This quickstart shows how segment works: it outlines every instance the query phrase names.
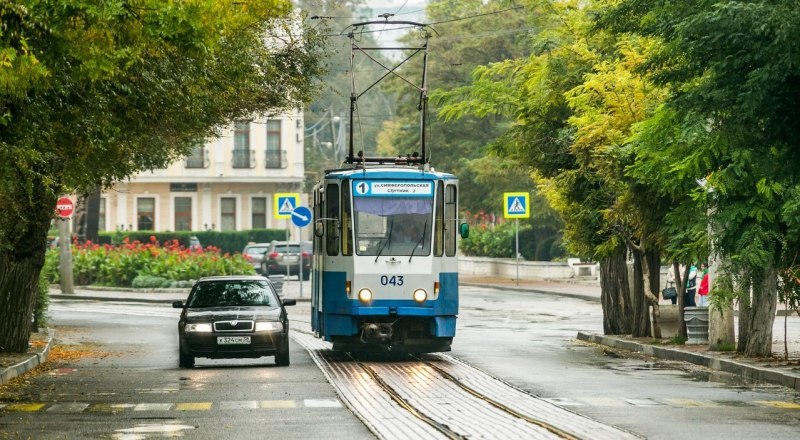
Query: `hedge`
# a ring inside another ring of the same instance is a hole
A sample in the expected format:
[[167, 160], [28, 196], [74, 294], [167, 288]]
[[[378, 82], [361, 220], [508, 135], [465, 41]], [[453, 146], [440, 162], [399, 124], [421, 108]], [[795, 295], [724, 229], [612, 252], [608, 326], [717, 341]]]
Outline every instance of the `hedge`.
[[245, 246], [250, 242], [260, 243], [275, 240], [285, 240], [286, 232], [282, 229], [250, 229], [252, 230], [222, 232], [216, 231], [182, 231], [178, 232], [160, 231], [130, 231], [100, 232], [99, 237], [99, 244], [105, 244], [122, 245], [127, 236], [130, 242], [139, 241], [146, 244], [151, 241], [150, 237], [153, 236], [158, 242], [163, 243], [176, 240], [184, 247], [189, 247], [190, 237], [196, 236], [203, 247], [212, 246], [219, 248], [222, 253], [241, 253]]

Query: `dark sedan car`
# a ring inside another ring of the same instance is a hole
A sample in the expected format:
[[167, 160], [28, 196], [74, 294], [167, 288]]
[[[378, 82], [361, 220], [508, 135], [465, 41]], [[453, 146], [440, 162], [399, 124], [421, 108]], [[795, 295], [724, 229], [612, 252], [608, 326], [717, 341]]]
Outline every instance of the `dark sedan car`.
[[179, 338], [179, 366], [186, 368], [194, 367], [195, 357], [218, 358], [257, 358], [263, 356], [275, 356], [275, 363], [280, 366], [289, 366], [289, 324], [285, 306], [295, 305], [296, 301], [292, 299], [281, 300], [275, 292], [268, 279], [260, 276], [220, 276], [202, 278], [195, 283], [185, 303], [179, 301], [173, 302], [173, 307], [183, 309], [178, 326]]
[[260, 273], [266, 276], [271, 275], [297, 275], [302, 274], [302, 280], [308, 280], [312, 269], [313, 254], [312, 256], [312, 242], [308, 241], [298, 242], [272, 241], [261, 260]]

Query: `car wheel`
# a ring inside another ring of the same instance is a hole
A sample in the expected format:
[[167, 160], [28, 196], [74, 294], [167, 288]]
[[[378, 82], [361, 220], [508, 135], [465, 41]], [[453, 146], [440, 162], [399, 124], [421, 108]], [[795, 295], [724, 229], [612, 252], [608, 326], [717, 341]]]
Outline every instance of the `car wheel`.
[[290, 366], [290, 356], [289, 349], [288, 334], [281, 347], [275, 356], [275, 362], [277, 366]]

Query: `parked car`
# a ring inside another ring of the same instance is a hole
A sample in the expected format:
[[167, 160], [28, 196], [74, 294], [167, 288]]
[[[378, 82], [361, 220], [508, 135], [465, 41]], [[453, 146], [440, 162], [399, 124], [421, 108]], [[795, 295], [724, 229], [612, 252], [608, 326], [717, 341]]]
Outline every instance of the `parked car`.
[[[272, 241], [261, 262], [261, 274], [266, 276], [282, 274], [295, 275], [302, 273], [302, 280], [309, 280], [313, 258], [312, 251], [312, 243], [309, 241], [298, 242]], [[300, 259], [302, 259], [302, 270], [300, 267]]]
[[253, 266], [257, 273], [263, 274], [261, 271], [261, 263], [265, 253], [270, 247], [270, 243], [251, 243], [246, 245], [242, 252]]
[[202, 245], [199, 240], [198, 237], [194, 236], [190, 236], [189, 241], [189, 249], [193, 251], [200, 251], [203, 249]]
[[182, 309], [178, 325], [179, 347], [179, 367], [190, 368], [194, 366], [196, 357], [216, 358], [257, 358], [263, 356], [275, 356], [275, 363], [280, 366], [290, 365], [289, 344], [289, 323], [285, 306], [296, 305], [296, 300], [279, 298], [268, 279], [262, 276], [220, 276], [202, 278], [195, 283], [185, 303], [176, 300], [172, 307]]

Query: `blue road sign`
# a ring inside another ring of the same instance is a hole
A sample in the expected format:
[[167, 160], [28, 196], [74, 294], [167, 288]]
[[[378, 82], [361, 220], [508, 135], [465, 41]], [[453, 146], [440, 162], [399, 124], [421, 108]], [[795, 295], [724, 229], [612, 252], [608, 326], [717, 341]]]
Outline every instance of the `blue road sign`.
[[510, 192], [508, 193], [504, 193], [504, 218], [529, 218], [530, 214], [529, 193], [525, 192]]
[[275, 194], [274, 203], [274, 210], [275, 218], [280, 219], [287, 219], [292, 217], [292, 213], [297, 206], [299, 206], [299, 193], [279, 193]]
[[303, 206], [299, 206], [292, 211], [291, 216], [292, 222], [297, 226], [302, 228], [306, 226], [311, 222], [312, 218], [312, 214], [309, 208]]

